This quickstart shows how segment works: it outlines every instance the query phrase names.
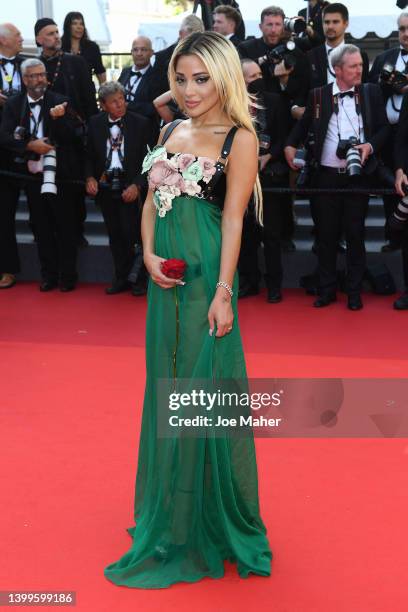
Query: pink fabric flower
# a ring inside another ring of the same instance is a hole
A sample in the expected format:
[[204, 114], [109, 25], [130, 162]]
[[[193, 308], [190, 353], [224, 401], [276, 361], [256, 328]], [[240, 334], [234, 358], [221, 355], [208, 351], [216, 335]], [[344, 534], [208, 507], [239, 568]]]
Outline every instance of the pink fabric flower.
[[214, 175], [216, 171], [214, 159], [213, 161], [211, 158], [205, 157], [198, 157], [197, 161], [199, 163], [203, 173], [204, 177], [210, 177]]
[[181, 172], [182, 172], [188, 168], [195, 160], [195, 159], [194, 155], [186, 153], [179, 155], [178, 162], [179, 168]]
[[154, 188], [160, 185], [178, 186], [182, 178], [176, 169], [166, 160], [159, 160], [153, 164], [149, 174], [149, 187]]

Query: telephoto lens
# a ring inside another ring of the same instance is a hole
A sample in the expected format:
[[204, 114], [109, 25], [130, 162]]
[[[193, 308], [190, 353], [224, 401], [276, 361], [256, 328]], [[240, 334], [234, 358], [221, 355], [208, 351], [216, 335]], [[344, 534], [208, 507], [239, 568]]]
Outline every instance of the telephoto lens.
[[346, 156], [346, 162], [347, 174], [351, 177], [356, 176], [360, 176], [362, 171], [362, 167], [360, 155], [360, 151], [353, 146], [348, 149]]
[[[396, 208], [388, 220], [388, 226], [391, 231], [403, 231], [405, 228], [405, 224], [408, 219], [408, 195], [406, 195], [398, 203]], [[404, 185], [403, 188], [406, 194], [407, 194], [408, 190], [407, 185]]]
[[55, 181], [56, 177], [56, 165], [57, 167], [56, 152], [54, 148], [47, 153], [43, 155], [43, 182], [41, 188], [41, 194], [50, 194], [57, 195], [57, 186]]
[[307, 25], [305, 21], [301, 18], [297, 17], [293, 18], [285, 18], [284, 21], [284, 26], [286, 30], [297, 35], [304, 33], [307, 27]]

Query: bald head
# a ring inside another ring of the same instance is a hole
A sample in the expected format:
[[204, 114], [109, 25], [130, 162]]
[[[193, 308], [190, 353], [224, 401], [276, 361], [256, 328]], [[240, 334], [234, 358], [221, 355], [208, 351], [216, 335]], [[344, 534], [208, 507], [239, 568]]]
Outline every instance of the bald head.
[[152, 43], [148, 37], [140, 36], [135, 38], [132, 44], [132, 55], [135, 67], [140, 70], [146, 67], [150, 64], [150, 60], [153, 54]]
[[0, 25], [0, 53], [7, 57], [12, 57], [21, 52], [22, 48], [23, 38], [21, 33], [15, 25], [10, 23], [4, 23]]

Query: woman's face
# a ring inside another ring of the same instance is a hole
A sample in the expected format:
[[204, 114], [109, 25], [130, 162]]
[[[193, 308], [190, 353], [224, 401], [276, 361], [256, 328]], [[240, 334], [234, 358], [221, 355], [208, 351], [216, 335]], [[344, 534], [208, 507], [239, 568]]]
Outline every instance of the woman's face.
[[85, 27], [83, 21], [80, 19], [73, 19], [71, 23], [71, 36], [75, 37], [76, 38], [81, 38], [84, 34]]
[[219, 106], [220, 102], [215, 85], [201, 59], [194, 55], [184, 55], [179, 58], [176, 65], [176, 85], [177, 97], [189, 117], [196, 118]]

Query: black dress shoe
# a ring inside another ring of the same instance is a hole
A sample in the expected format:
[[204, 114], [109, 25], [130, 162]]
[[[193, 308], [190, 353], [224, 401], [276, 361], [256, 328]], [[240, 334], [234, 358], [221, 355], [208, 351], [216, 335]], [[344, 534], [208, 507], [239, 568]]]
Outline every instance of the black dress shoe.
[[60, 286], [60, 291], [63, 292], [68, 292], [73, 291], [76, 287], [76, 283], [62, 283]]
[[58, 283], [55, 281], [43, 281], [40, 285], [39, 290], [42, 292], [46, 292], [50, 291], [54, 289], [58, 286]]
[[391, 252], [401, 249], [401, 244], [392, 240], [381, 247], [381, 252], [386, 252], [384, 253]]
[[238, 295], [238, 299], [259, 294], [259, 287], [256, 285], [252, 285], [248, 283], [244, 283], [239, 289]]
[[105, 294], [110, 295], [117, 294], [128, 290], [131, 284], [127, 281], [123, 282], [117, 282], [112, 284], [112, 286], [105, 289]]
[[147, 287], [146, 283], [136, 283], [131, 285], [131, 292], [133, 296], [138, 297], [146, 295], [147, 291]]
[[408, 292], [404, 292], [394, 303], [393, 305], [394, 309], [399, 310], [408, 310]]
[[354, 295], [350, 295], [349, 294], [347, 303], [348, 309], [355, 311], [359, 310], [363, 308], [363, 305], [360, 294], [356, 294]]
[[277, 303], [281, 301], [282, 301], [282, 295], [280, 289], [276, 288], [271, 288], [267, 290], [267, 302], [270, 303]]
[[326, 294], [328, 295], [323, 295], [318, 297], [313, 303], [314, 307], [319, 308], [327, 306], [336, 301], [336, 294]]

